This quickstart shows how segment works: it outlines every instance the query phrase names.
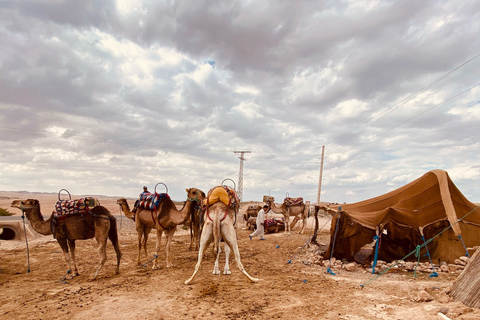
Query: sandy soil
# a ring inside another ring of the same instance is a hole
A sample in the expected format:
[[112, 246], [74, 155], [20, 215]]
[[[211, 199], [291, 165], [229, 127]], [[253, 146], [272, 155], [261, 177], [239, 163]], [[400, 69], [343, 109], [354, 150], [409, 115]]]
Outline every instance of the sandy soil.
[[[108, 260], [96, 281], [91, 281], [98, 259], [95, 240], [77, 241], [77, 260], [81, 276], [62, 282], [67, 266], [59, 246], [51, 236], [37, 236], [29, 239], [30, 273], [27, 272], [27, 253], [25, 241], [12, 241], [0, 240], [0, 318], [5, 319], [247, 319], [423, 319], [437, 319], [440, 311], [452, 319], [480, 319], [480, 311], [451, 300], [446, 292], [458, 275], [440, 273], [438, 278], [429, 278], [427, 273], [415, 276], [410, 272], [392, 272], [376, 278], [368, 271], [360, 268], [352, 272], [334, 268], [335, 276], [326, 272], [326, 267], [309, 263], [318, 248], [305, 245], [312, 233], [313, 222], [310, 218], [305, 235], [283, 233], [266, 235], [267, 241], [248, 240], [249, 231], [239, 228], [238, 237], [242, 263], [249, 274], [262, 280], [258, 283], [250, 283], [235, 266], [235, 262], [230, 258], [232, 275], [212, 275], [214, 260], [212, 250], [208, 250], [199, 273], [191, 286], [183, 283], [193, 272], [198, 252], [189, 251], [189, 233], [179, 227], [172, 244], [174, 268], [166, 269], [164, 247], [160, 255], [162, 263], [160, 269], [151, 270], [150, 258], [143, 257], [146, 267], [136, 265], [137, 243], [133, 222], [124, 217], [118, 221], [121, 248], [123, 255], [120, 275], [114, 275], [115, 255], [111, 243], [107, 245]], [[56, 198], [48, 195], [39, 196], [44, 213], [51, 212]], [[329, 235], [328, 218], [320, 220], [320, 226], [327, 224], [321, 231], [318, 242], [328, 243]], [[434, 298], [431, 302], [415, 302], [421, 286]], [[119, 210], [114, 199], [100, 199], [101, 203], [118, 216]], [[152, 232], [149, 241], [150, 255], [154, 256], [155, 236]], [[12, 199], [0, 199], [0, 207], [9, 208]], [[373, 279], [366, 287], [360, 287]], [[17, 209], [10, 209], [18, 215]]]

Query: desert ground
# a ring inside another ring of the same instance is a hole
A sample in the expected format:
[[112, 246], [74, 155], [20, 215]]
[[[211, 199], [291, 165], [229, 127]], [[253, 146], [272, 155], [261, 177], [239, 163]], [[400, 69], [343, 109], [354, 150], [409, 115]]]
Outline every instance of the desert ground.
[[[413, 272], [389, 272], [381, 276], [373, 275], [370, 270], [358, 267], [353, 272], [333, 267], [334, 275], [327, 273], [327, 268], [318, 262], [319, 246], [308, 244], [313, 232], [313, 218], [309, 219], [305, 234], [301, 235], [296, 232], [271, 234], [266, 235], [266, 241], [248, 240], [250, 231], [242, 229], [244, 220], [239, 219], [238, 240], [242, 263], [249, 274], [262, 280], [253, 284], [239, 272], [231, 256], [231, 275], [212, 275], [214, 260], [212, 248], [208, 249], [199, 272], [193, 284], [185, 286], [184, 281], [192, 275], [199, 252], [189, 251], [189, 232], [179, 225], [172, 246], [174, 268], [166, 268], [164, 246], [160, 254], [161, 267], [155, 271], [151, 269], [156, 237], [153, 231], [148, 241], [149, 257], [142, 256], [145, 266], [137, 266], [137, 237], [133, 222], [121, 214], [113, 196], [99, 199], [117, 218], [121, 248], [123, 255], [119, 274], [115, 276], [115, 253], [110, 242], [107, 246], [108, 259], [97, 280], [91, 280], [99, 259], [95, 239], [77, 241], [77, 259], [80, 275], [70, 280], [62, 281], [68, 268], [59, 246], [52, 236], [28, 235], [28, 254], [25, 240], [0, 240], [0, 319], [246, 319], [439, 319], [439, 312], [452, 319], [480, 319], [480, 310], [468, 307], [451, 299], [446, 293], [459, 274], [441, 273], [434, 279], [420, 272], [415, 278]], [[10, 207], [11, 200], [33, 198], [40, 200], [44, 216], [52, 211], [57, 198], [57, 194], [25, 194], [10, 192], [0, 192], [0, 206], [20, 216], [19, 210]], [[329, 217], [323, 217], [318, 221], [321, 228], [317, 241], [322, 245], [329, 244]], [[427, 291], [431, 301], [418, 301], [419, 293]], [[240, 214], [246, 209], [241, 207]]]

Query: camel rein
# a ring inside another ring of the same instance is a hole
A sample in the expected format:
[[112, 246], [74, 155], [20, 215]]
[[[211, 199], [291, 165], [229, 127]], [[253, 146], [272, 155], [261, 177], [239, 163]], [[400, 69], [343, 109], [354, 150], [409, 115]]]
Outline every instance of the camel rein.
[[24, 228], [24, 233], [26, 245], [27, 251], [27, 273], [30, 273], [30, 267], [29, 250], [28, 241], [27, 237], [25, 219], [25, 214], [24, 216], [25, 209], [31, 209], [36, 208], [33, 206], [29, 207], [25, 207], [22, 205], [21, 204], [22, 217]]

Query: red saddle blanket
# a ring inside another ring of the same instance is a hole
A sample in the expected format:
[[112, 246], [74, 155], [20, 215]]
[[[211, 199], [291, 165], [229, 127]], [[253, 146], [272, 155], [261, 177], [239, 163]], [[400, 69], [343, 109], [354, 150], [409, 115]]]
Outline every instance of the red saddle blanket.
[[274, 226], [278, 224], [284, 224], [284, 221], [282, 219], [276, 218], [269, 218], [264, 221], [264, 227], [266, 228], [272, 226]]
[[59, 219], [63, 219], [69, 216], [84, 214], [89, 212], [89, 210], [99, 204], [98, 200], [94, 198], [90, 197], [80, 199], [72, 200], [60, 200], [55, 204], [54, 218]]
[[135, 202], [134, 209], [134, 213], [138, 208], [142, 209], [145, 209], [153, 211], [157, 210], [160, 204], [163, 199], [170, 198], [167, 193], [156, 193], [144, 192], [140, 194], [139, 199]]
[[303, 203], [303, 198], [301, 197], [295, 198], [291, 198], [287, 197], [286, 199], [285, 197], [284, 203], [289, 206], [298, 205], [304, 204]]

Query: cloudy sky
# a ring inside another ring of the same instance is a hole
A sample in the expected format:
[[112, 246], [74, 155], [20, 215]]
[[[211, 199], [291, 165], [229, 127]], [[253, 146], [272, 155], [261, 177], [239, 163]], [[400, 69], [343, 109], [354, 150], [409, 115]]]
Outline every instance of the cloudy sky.
[[[280, 201], [287, 195], [316, 202], [322, 150], [325, 145], [321, 200], [333, 202], [356, 202], [386, 193], [414, 180], [433, 169], [443, 169], [469, 200], [480, 203], [480, 2], [448, 0], [348, 1], [181, 1], [101, 0], [67, 1], [60, 0], [26, 1], [2, 0], [0, 6], [0, 190], [56, 192], [64, 188], [75, 194], [136, 197], [145, 184], [152, 190], [158, 182], [165, 183], [172, 198], [184, 201], [186, 187], [196, 187], [206, 191], [229, 178], [238, 185], [240, 162], [238, 151], [246, 151], [243, 175], [243, 200], [261, 201], [263, 195], [271, 195]], [[160, 184], [157, 191], [165, 192]]]

